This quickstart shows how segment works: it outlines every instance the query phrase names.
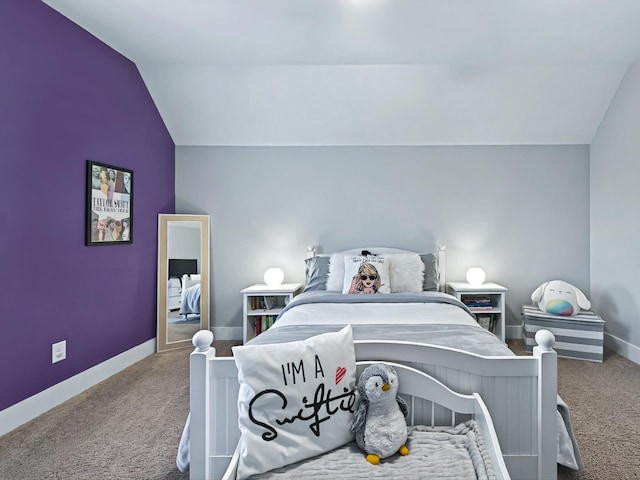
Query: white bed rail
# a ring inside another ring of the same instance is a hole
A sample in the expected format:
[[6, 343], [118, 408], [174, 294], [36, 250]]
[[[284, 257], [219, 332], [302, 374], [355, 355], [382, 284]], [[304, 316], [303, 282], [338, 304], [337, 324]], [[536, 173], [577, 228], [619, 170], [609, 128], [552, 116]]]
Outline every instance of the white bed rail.
[[513, 478], [524, 479], [555, 479], [557, 475], [556, 422], [557, 398], [557, 356], [552, 347], [555, 340], [549, 331], [540, 331], [541, 335], [536, 337], [539, 346], [534, 348], [533, 356], [483, 356], [456, 349], [409, 342], [383, 341], [355, 341], [357, 360], [374, 360], [403, 363], [424, 371], [460, 393], [480, 393], [491, 414], [502, 446], [505, 460]]
[[[554, 337], [549, 331], [541, 331], [535, 336], [539, 346], [534, 348], [533, 356], [507, 357], [486, 357], [450, 348], [406, 342], [380, 341], [355, 341], [356, 357], [359, 362], [389, 362], [407, 366], [430, 375], [453, 391], [463, 394], [479, 393], [489, 412], [501, 445], [504, 459], [512, 478], [525, 479], [555, 479], [557, 474], [557, 435], [556, 431], [557, 391], [557, 357], [553, 349]], [[230, 462], [240, 436], [237, 424], [237, 404], [239, 387], [235, 363], [232, 357], [215, 357], [215, 349], [210, 347], [213, 337], [209, 331], [200, 331], [193, 338], [195, 349], [191, 356], [190, 479], [221, 479]], [[439, 419], [443, 414], [436, 407], [420, 405], [414, 407], [412, 414], [421, 422], [431, 419]]]
[[555, 433], [557, 428], [557, 355], [553, 348], [555, 341], [554, 335], [546, 330], [539, 330], [534, 337], [538, 345], [533, 350], [533, 357], [539, 361], [538, 388], [538, 431], [543, 433], [538, 436], [538, 460], [537, 469], [539, 479], [557, 479], [557, 437]]
[[[409, 409], [408, 426], [425, 425], [414, 412], [418, 404], [426, 402], [432, 405], [432, 411], [438, 408], [451, 412], [445, 421], [433, 421], [430, 426], [447, 427], [452, 427], [472, 417], [478, 424], [479, 431], [483, 434], [483, 439], [487, 446], [486, 451], [489, 455], [495, 472], [497, 480], [507, 480], [511, 478], [503, 458], [502, 453], [489, 412], [481, 397], [476, 393], [468, 395], [456, 393], [445, 385], [425, 373], [408, 366], [391, 362], [385, 362], [396, 370], [399, 385], [398, 392], [407, 402]], [[239, 456], [237, 448], [227, 470], [221, 480], [235, 480]], [[379, 362], [371, 361], [357, 362], [358, 370], [358, 375], [368, 366]], [[458, 415], [465, 415], [465, 420], [458, 420]]]
[[203, 330], [196, 333], [192, 341], [195, 347], [190, 357], [190, 478], [199, 480], [222, 478], [240, 436], [237, 424], [237, 407], [239, 387], [235, 363], [232, 357], [215, 357], [215, 348], [210, 347], [214, 337], [210, 331]]
[[[479, 425], [480, 431], [485, 433], [483, 440], [489, 443], [487, 450], [489, 454], [498, 479], [509, 479], [510, 476], [504, 460], [502, 451], [492, 419], [487, 407], [478, 393], [468, 394], [457, 393], [439, 381], [424, 372], [405, 365], [391, 362], [384, 362], [394, 367], [398, 376], [399, 388], [398, 392], [407, 402], [409, 408], [408, 425], [454, 426], [470, 418], [474, 418]], [[377, 361], [357, 361], [359, 372], [371, 364], [380, 363]], [[427, 406], [428, 418], [423, 417], [425, 403]], [[437, 409], [444, 411], [444, 415], [436, 416]]]

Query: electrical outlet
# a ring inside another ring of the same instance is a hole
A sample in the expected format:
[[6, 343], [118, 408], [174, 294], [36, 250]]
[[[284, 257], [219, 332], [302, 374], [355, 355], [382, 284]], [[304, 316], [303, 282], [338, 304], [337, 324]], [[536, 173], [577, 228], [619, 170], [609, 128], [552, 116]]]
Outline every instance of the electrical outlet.
[[56, 343], [52, 344], [52, 364], [60, 361], [66, 359], [66, 340]]

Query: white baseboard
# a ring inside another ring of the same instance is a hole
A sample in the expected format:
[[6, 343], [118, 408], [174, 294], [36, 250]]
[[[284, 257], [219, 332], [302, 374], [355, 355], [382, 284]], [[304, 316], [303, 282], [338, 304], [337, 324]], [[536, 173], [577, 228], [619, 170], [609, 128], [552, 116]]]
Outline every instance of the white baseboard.
[[505, 328], [505, 338], [508, 339], [521, 339], [522, 337], [522, 325], [506, 325]]
[[0, 412], [0, 436], [9, 432], [66, 401], [89, 388], [105, 380], [111, 376], [152, 354], [156, 351], [156, 339], [154, 338], [120, 354], [82, 372], [53, 386], [1, 411]]
[[606, 332], [604, 334], [604, 343], [606, 347], [612, 350], [626, 358], [631, 361], [637, 364], [640, 364], [640, 347], [636, 346], [625, 341]]

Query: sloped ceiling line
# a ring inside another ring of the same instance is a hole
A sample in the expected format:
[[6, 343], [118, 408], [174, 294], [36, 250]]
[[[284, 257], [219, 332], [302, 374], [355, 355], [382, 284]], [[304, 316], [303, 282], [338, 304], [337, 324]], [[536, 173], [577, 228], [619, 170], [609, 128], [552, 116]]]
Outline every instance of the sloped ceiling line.
[[636, 0], [524, 0], [520, 1], [366, 0], [180, 0], [44, 0], [47, 4], [136, 63], [176, 145], [448, 145], [589, 144], [628, 66], [640, 57], [640, 3]]

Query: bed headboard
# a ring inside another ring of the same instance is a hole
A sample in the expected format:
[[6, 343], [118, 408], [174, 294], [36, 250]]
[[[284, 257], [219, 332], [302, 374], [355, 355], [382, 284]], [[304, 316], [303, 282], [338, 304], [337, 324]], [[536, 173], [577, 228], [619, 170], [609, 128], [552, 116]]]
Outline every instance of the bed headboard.
[[[443, 292], [445, 291], [446, 279], [446, 259], [445, 252], [446, 246], [443, 244], [438, 244], [434, 253], [436, 260], [436, 274], [438, 289], [438, 291]], [[370, 252], [391, 253], [419, 253], [403, 249], [384, 247], [361, 247], [356, 249], [346, 250], [341, 253], [350, 254], [364, 254], [364, 251]], [[309, 245], [307, 248], [307, 258], [316, 256], [317, 254], [315, 245]]]
[[197, 259], [169, 259], [168, 277], [170, 278], [174, 277], [181, 278], [185, 274], [193, 274], [198, 273]]
[[446, 257], [445, 252], [446, 246], [443, 244], [438, 244], [435, 251], [436, 259], [437, 279], [438, 287], [438, 291], [442, 292], [446, 292]]

